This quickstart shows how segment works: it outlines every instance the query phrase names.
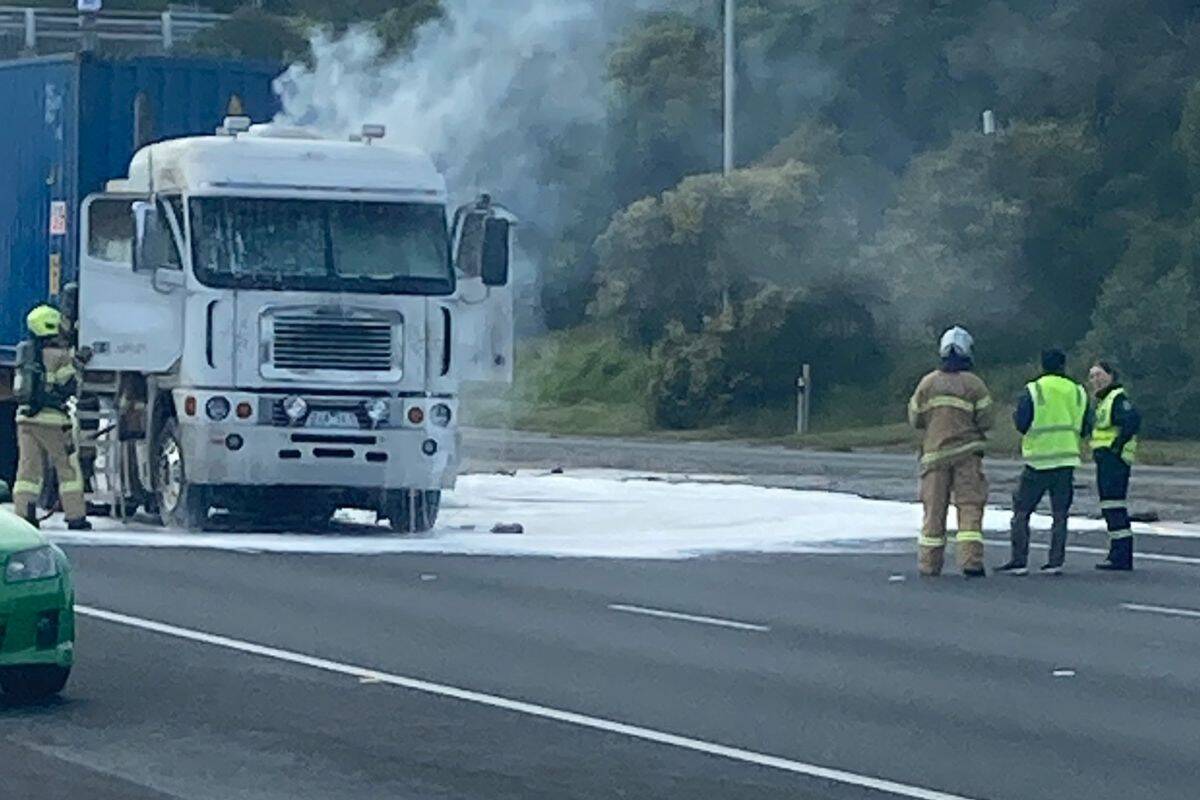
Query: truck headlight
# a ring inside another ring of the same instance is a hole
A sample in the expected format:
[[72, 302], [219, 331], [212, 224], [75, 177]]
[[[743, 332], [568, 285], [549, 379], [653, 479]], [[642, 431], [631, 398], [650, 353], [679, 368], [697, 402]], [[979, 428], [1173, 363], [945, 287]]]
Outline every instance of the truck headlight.
[[367, 415], [371, 422], [377, 425], [387, 420], [389, 416], [389, 406], [388, 401], [382, 398], [373, 398], [364, 402], [364, 408]]
[[431, 418], [435, 425], [442, 427], [448, 426], [452, 417], [452, 413], [449, 406], [442, 403], [437, 403], [431, 409]]
[[9, 556], [6, 565], [4, 574], [6, 583], [15, 583], [55, 577], [59, 575], [59, 564], [53, 549], [49, 545], [15, 553]]
[[282, 399], [282, 408], [289, 420], [293, 423], [298, 423], [305, 417], [308, 411], [308, 403], [301, 397], [293, 395], [289, 395]]
[[205, 411], [207, 416], [214, 421], [219, 421], [223, 420], [229, 415], [231, 408], [229, 400], [222, 396], [213, 396], [205, 404]]

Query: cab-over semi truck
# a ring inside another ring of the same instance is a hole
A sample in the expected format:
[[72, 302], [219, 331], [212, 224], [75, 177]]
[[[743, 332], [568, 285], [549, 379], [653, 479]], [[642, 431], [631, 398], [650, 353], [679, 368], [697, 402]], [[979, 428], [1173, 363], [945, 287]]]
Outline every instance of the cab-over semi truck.
[[[170, 73], [177, 87], [229, 82], [229, 65], [144, 58], [144, 73], [127, 76], [136, 90], [112, 101], [131, 99], [127, 125], [94, 126], [88, 116], [72, 120], [78, 142], [112, 134], [132, 156], [120, 169], [93, 170], [85, 188], [68, 158], [57, 169], [72, 185], [59, 201], [36, 191], [17, 203], [49, 204], [41, 266], [9, 241], [4, 345], [15, 345], [15, 321], [35, 302], [60, 300], [76, 322], [77, 345], [91, 354], [76, 414], [91, 500], [123, 515], [141, 507], [174, 526], [201, 527], [215, 508], [311, 522], [326, 518], [339, 506], [374, 510], [400, 532], [426, 530], [436, 519], [441, 490], [453, 486], [458, 466], [458, 387], [462, 380], [508, 380], [512, 364], [512, 298], [509, 281], [512, 217], [484, 196], [450, 213], [444, 180], [427, 154], [388, 147], [384, 129], [370, 125], [346, 141], [266, 121], [274, 114], [269, 69], [244, 67], [238, 87], [216, 86], [210, 112], [217, 124], [138, 142], [137, 127], [164, 115], [172, 81], [145, 77]], [[119, 72], [128, 62], [109, 64], [74, 60], [75, 83], [60, 90], [25, 82], [47, 121], [61, 98], [87, 91], [89, 68]], [[12, 291], [13, 275], [21, 270], [45, 291]], [[77, 299], [64, 289], [72, 278], [78, 283]]]

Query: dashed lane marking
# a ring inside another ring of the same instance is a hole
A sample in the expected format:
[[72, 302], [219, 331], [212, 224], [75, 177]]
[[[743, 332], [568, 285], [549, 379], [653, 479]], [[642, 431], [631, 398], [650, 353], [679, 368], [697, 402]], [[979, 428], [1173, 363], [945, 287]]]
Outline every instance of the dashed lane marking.
[[1133, 603], [1122, 603], [1121, 607], [1130, 611], [1150, 613], [1188, 618], [1200, 619], [1200, 610]]
[[467, 702], [667, 746], [851, 786], [869, 789], [889, 795], [917, 800], [974, 800], [965, 796], [762, 753], [644, 727], [410, 677], [397, 675], [286, 650], [83, 605], [74, 607], [79, 615], [181, 639], [361, 679], [377, 679], [381, 683], [436, 696]]
[[607, 606], [610, 610], [658, 618], [687, 622], [754, 632], [766, 632], [770, 630], [769, 626], [707, 616], [696, 615], [633, 605], [619, 604], [611, 604]]

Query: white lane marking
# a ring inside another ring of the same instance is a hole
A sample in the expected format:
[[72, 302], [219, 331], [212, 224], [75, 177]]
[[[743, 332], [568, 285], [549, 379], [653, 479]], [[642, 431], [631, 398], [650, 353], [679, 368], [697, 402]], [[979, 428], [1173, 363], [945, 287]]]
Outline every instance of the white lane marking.
[[737, 621], [706, 616], [701, 616], [632, 605], [618, 604], [611, 604], [607, 606], [611, 610], [659, 618], [690, 622], [747, 631], [766, 632], [770, 630], [768, 626]]
[[1121, 607], [1127, 610], [1141, 612], [1153, 613], [1190, 618], [1195, 618], [1200, 619], [1200, 610], [1132, 603], [1122, 603]]
[[387, 673], [290, 651], [83, 605], [75, 605], [75, 611], [80, 615], [182, 639], [353, 677], [377, 679], [381, 683], [438, 696], [505, 710], [732, 760], [918, 800], [973, 800], [968, 797], [729, 746], [648, 728], [438, 683]]
[[[1145, 561], [1156, 561], [1170, 563], [1193, 565], [1200, 565], [1200, 557], [1195, 557], [1158, 553], [1135, 553], [1135, 559]], [[1069, 552], [1098, 555], [1108, 555], [1108, 549], [1082, 546], [1069, 546], [1065, 549]], [[1005, 540], [995, 540], [989, 539], [984, 542], [992, 546], [1010, 546], [1010, 542]], [[1031, 543], [1031, 547], [1044, 550], [1048, 549], [1048, 545], [1043, 543]]]
[[1052, 673], [1053, 677], [1061, 678], [1066, 677], [1076, 677], [1076, 672], [1072, 669], [1055, 669]]

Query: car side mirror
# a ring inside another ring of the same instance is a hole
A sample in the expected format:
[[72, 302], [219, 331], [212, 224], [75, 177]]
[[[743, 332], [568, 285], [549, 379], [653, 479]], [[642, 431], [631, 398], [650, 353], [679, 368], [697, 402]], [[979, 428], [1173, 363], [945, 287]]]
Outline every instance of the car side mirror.
[[134, 218], [135, 238], [133, 253], [133, 268], [135, 272], [152, 272], [161, 267], [169, 264], [170, 258], [171, 239], [160, 212], [152, 201], [135, 201], [132, 205], [132, 213]]
[[508, 220], [492, 217], [485, 220], [482, 248], [480, 272], [484, 286], [503, 286], [508, 283], [510, 270], [510, 224]]

